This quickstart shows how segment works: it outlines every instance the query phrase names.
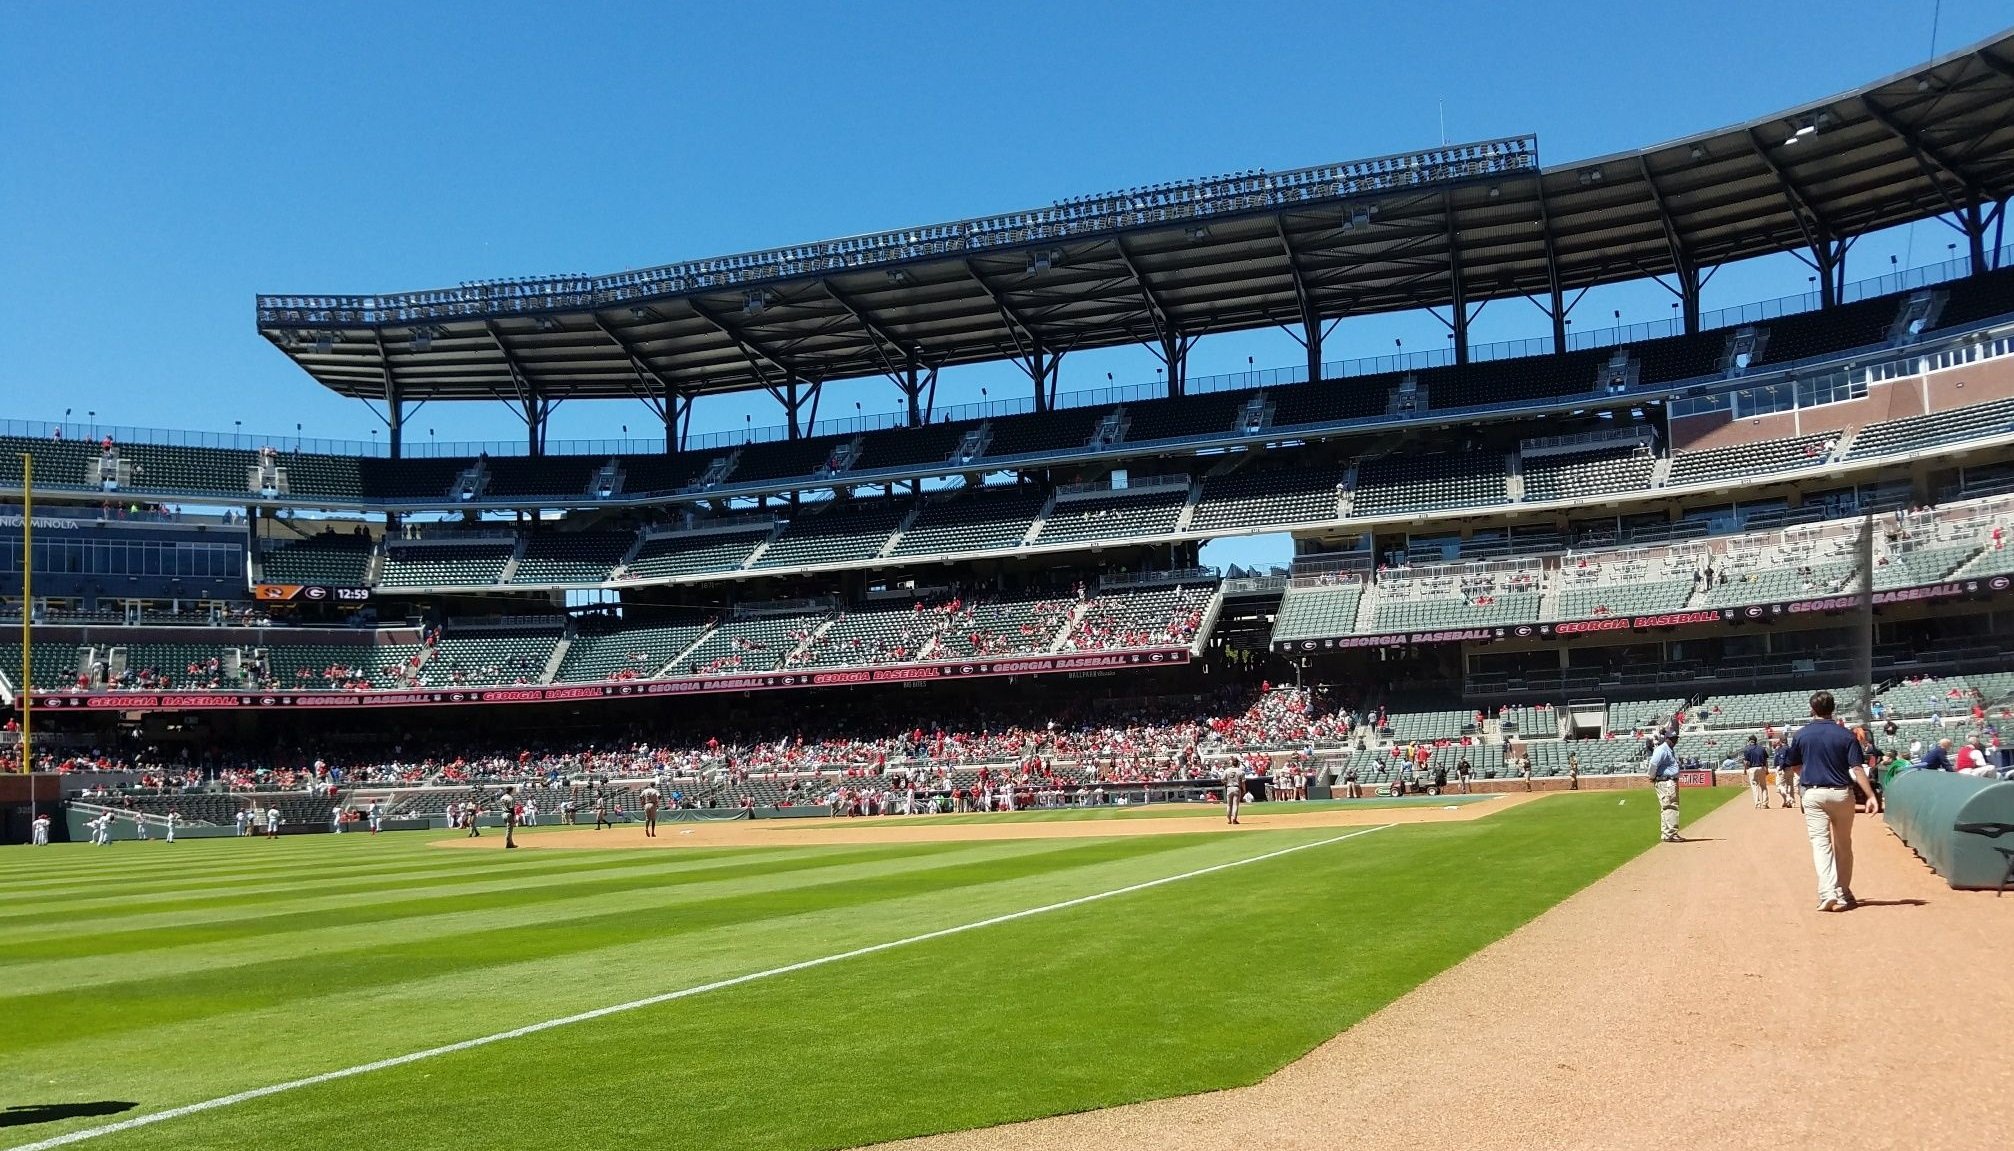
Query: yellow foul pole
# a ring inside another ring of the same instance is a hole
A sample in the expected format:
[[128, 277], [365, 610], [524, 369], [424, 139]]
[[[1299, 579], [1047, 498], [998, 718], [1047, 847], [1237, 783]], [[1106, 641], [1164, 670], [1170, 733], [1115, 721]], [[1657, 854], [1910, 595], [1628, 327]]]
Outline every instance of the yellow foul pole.
[[32, 584], [33, 484], [31, 453], [21, 453], [23, 473], [22, 483], [23, 499], [22, 595], [23, 601], [21, 675], [17, 689], [21, 712], [20, 751], [20, 770], [24, 773], [32, 772], [32, 664], [31, 625], [33, 610]]

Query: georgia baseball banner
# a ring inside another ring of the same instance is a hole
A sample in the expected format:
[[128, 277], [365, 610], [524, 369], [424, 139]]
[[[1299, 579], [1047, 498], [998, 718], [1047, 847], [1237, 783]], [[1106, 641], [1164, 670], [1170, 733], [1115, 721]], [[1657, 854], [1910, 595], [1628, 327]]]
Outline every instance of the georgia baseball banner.
[[36, 692], [34, 708], [61, 710], [170, 711], [256, 709], [323, 709], [535, 703], [699, 695], [730, 692], [903, 683], [1185, 665], [1192, 659], [1188, 648], [1045, 655], [1003, 659], [667, 679], [618, 681], [560, 685], [478, 686], [405, 690], [265, 692], [216, 691], [200, 692]]

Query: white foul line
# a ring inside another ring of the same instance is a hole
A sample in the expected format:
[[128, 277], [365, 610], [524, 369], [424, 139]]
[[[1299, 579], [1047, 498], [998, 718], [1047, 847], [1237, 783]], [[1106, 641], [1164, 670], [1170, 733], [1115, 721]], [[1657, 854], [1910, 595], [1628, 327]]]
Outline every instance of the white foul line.
[[97, 1127], [83, 1129], [6, 1149], [10, 1151], [43, 1151], [320, 1084], [340, 1080], [715, 991], [1108, 899], [1341, 842], [1395, 826], [1386, 824], [1101, 892], [755, 972], [532, 1024], [500, 1032], [168, 1109]]

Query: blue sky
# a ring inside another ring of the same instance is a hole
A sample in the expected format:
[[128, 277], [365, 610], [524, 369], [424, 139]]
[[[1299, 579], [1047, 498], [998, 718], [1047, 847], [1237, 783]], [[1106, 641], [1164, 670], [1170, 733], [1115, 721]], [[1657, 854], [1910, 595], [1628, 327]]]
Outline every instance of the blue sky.
[[[62, 4], [17, 0], [0, 11], [0, 417], [60, 419], [66, 407], [124, 425], [282, 431], [362, 439], [375, 420], [359, 405], [329, 397], [253, 331], [256, 292], [437, 288], [469, 279], [622, 268], [1037, 205], [1071, 195], [1249, 167], [1284, 168], [1415, 148], [1455, 140], [1537, 131], [1547, 163], [1607, 153], [1751, 118], [1916, 65], [1931, 54], [1934, 0], [1795, 2], [1210, 4], [1166, 3], [898, 4]], [[1195, 374], [1294, 363], [1299, 347], [1274, 333], [1207, 338], [1192, 355]], [[1420, 316], [1345, 323], [1331, 358], [1444, 343], [1443, 328]], [[1804, 269], [1778, 263], [1725, 270], [1707, 289], [1707, 308], [1802, 290]], [[500, 408], [432, 406], [410, 425], [445, 439], [522, 437]], [[1066, 360], [1063, 390], [1152, 379], [1155, 359], [1135, 348]], [[651, 434], [639, 404], [563, 406], [553, 438]], [[1940, 52], [1990, 36], [2008, 16], [2004, 1], [1943, 0], [1935, 40]], [[1855, 277], [1884, 270], [1890, 251], [1927, 263], [1954, 237], [1935, 224], [1855, 249]], [[1587, 301], [1580, 321], [1668, 317], [1661, 289], [1623, 288]], [[1019, 393], [1026, 383], [1007, 366], [947, 374], [939, 404]], [[1480, 317], [1476, 340], [1541, 334], [1538, 310], [1506, 301]], [[726, 401], [700, 409], [694, 430], [780, 422], [774, 408]], [[886, 381], [827, 391], [827, 414], [894, 409]]]

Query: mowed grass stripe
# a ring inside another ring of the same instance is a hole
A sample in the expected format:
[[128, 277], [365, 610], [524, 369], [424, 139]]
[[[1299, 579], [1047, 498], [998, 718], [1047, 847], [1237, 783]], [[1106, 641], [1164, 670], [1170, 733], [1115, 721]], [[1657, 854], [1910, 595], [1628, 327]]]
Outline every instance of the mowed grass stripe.
[[[872, 848], [821, 855], [810, 853], [758, 861], [720, 860], [703, 867], [674, 865], [683, 861], [662, 857], [596, 875], [606, 866], [586, 861], [572, 869], [526, 868], [531, 873], [500, 878], [490, 872], [480, 884], [468, 873], [420, 880], [389, 879], [332, 899], [324, 885], [314, 884], [315, 898], [247, 913], [234, 892], [189, 905], [185, 912], [93, 918], [87, 924], [119, 923], [113, 930], [77, 930], [83, 924], [65, 924], [59, 934], [16, 932], [12, 923], [0, 935], [0, 970], [19, 963], [84, 954], [100, 955], [171, 948], [296, 931], [330, 929], [438, 914], [520, 906], [530, 910], [542, 903], [572, 900], [606, 892], [665, 887], [913, 855], [894, 848]], [[936, 855], [957, 852], [958, 844], [939, 844]]]
[[[360, 881], [388, 874], [454, 873], [471, 866], [465, 854], [424, 846], [440, 837], [415, 832], [377, 837], [314, 837], [268, 845], [261, 841], [216, 840], [167, 843], [120, 843], [108, 848], [57, 848], [23, 855], [29, 864], [57, 853], [98, 851], [123, 857], [100, 873], [1, 891], [11, 909], [18, 901], [57, 902], [96, 897], [115, 886], [120, 897], [133, 900], [156, 894], [171, 897], [223, 882], [256, 882], [285, 876], [298, 886], [303, 859], [313, 859], [312, 879], [337, 882]], [[307, 853], [297, 844], [326, 844], [319, 853]], [[717, 849], [692, 855], [728, 854], [741, 849]], [[618, 853], [596, 853], [609, 860]]]
[[166, 965], [146, 965], [144, 976], [82, 993], [70, 989], [23, 996], [0, 996], [0, 1014], [20, 1033], [17, 1049], [26, 1050], [64, 1037], [86, 1038], [127, 1028], [245, 1010], [300, 998], [309, 977], [316, 986], [389, 984], [418, 975], [431, 975], [544, 956], [582, 953], [647, 935], [669, 942], [686, 933], [834, 907], [861, 908], [920, 890], [951, 891], [962, 886], [1040, 876], [1063, 869], [1179, 848], [1179, 843], [1115, 840], [988, 860], [919, 867], [888, 875], [782, 887], [766, 893], [740, 893], [666, 907], [619, 910], [591, 916], [519, 922], [486, 930], [359, 949], [317, 950], [309, 967], [293, 958], [177, 975], [165, 973]]
[[[0, 1082], [37, 1082], [48, 1098], [104, 1098], [116, 1092], [138, 1093], [151, 1104], [202, 1098], [465, 1039], [474, 1028], [503, 1029], [964, 923], [1026, 908], [1035, 894], [1043, 903], [1100, 892], [1328, 836], [1337, 829], [1187, 838], [1181, 849], [1054, 872], [1040, 878], [1035, 892], [1022, 880], [961, 887], [951, 899], [927, 890], [874, 904], [870, 913], [839, 907], [689, 933], [671, 945], [648, 935], [583, 955], [571, 953], [407, 979], [392, 985], [314, 987], [293, 1000], [263, 1008], [50, 1044], [14, 1059], [0, 1048]], [[328, 1026], [331, 1020], [368, 1021], [368, 1026]], [[227, 1066], [211, 1057], [217, 1050], [233, 1053]]]
[[[501, 923], [521, 922], [507, 911], [462, 911], [448, 907], [429, 917], [358, 925], [336, 934], [300, 933], [101, 956], [85, 954], [24, 965], [8, 970], [5, 990], [14, 995], [31, 995], [71, 988], [98, 995], [134, 980], [136, 972], [192, 974], [286, 961], [307, 952], [318, 962], [332, 953], [363, 952], [423, 941], [441, 943], [469, 934], [495, 931]], [[631, 890], [602, 893], [548, 906], [537, 922], [545, 924], [663, 911], [701, 901], [763, 895], [778, 886], [775, 877], [758, 872], [737, 878], [713, 879], [702, 876], [694, 883], [639, 886]], [[1064, 843], [1020, 842], [936, 846], [954, 849], [917, 854], [893, 848], [874, 849], [866, 861], [832, 863], [815, 873], [820, 882], [841, 883], [912, 871], [931, 858], [981, 860], [1053, 850]], [[786, 858], [817, 854], [820, 849], [802, 849]]]

